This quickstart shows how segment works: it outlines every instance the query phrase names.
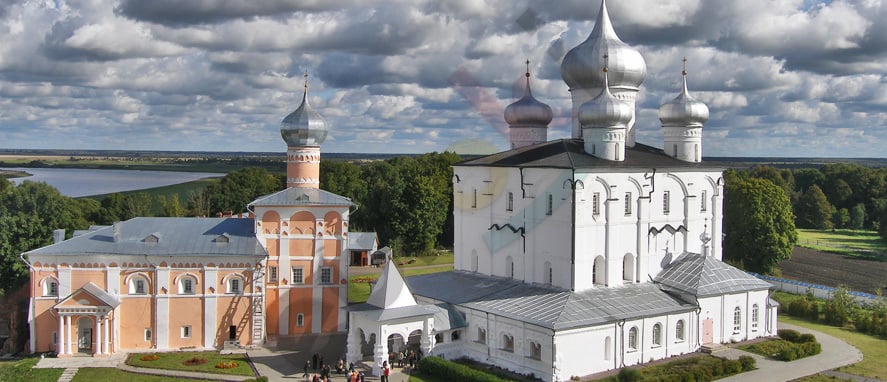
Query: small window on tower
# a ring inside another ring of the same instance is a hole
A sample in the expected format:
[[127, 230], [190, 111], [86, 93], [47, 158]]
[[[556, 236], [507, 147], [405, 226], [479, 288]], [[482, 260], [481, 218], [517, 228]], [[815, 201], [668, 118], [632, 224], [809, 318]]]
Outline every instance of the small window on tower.
[[477, 208], [477, 189], [474, 189], [473, 192], [471, 208]]
[[272, 266], [268, 267], [269, 282], [270, 282], [274, 283], [278, 281], [278, 268], [275, 266]]
[[663, 196], [663, 213], [665, 214], [669, 214], [670, 212], [670, 191], [664, 191]]
[[700, 210], [703, 212], [707, 211], [707, 191], [705, 190], [704, 189], [701, 193], [701, 201], [700, 199], [701, 205]]
[[513, 194], [512, 192], [508, 192], [507, 194], [506, 207], [506, 211], [513, 211]]
[[632, 204], [631, 206], [632, 200], [632, 193], [626, 191], [625, 195], [624, 214], [627, 216], [632, 214]]
[[553, 211], [553, 195], [548, 193], [547, 197], [546, 210], [546, 215], [552, 215]]
[[597, 193], [597, 192], [593, 194], [592, 199], [592, 211], [593, 215], [599, 215], [600, 213], [600, 193]]

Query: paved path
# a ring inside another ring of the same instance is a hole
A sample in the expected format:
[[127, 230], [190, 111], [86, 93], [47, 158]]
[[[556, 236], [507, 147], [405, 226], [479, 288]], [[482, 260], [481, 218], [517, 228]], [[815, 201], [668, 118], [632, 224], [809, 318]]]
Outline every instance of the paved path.
[[[256, 368], [262, 376], [267, 376], [270, 381], [281, 381], [296, 382], [309, 381], [315, 372], [309, 369], [309, 379], [303, 378], [303, 370], [304, 360], [298, 356], [298, 352], [287, 350], [272, 350], [264, 348], [247, 351]], [[406, 382], [409, 377], [410, 368], [401, 368], [392, 369], [393, 374], [389, 378], [391, 382]], [[368, 364], [359, 364], [354, 367], [359, 371], [364, 371], [367, 381], [379, 381], [380, 377], [375, 377], [371, 375], [371, 366]], [[331, 381], [338, 382], [348, 382], [346, 375], [333, 373], [331, 377]]]
[[73, 379], [76, 374], [78, 370], [77, 368], [65, 368], [61, 376], [59, 378], [57, 382], [69, 382]]
[[779, 325], [780, 329], [792, 329], [804, 333], [811, 333], [815, 335], [818, 342], [822, 343], [822, 352], [817, 355], [789, 362], [768, 359], [759, 355], [732, 348], [728, 348], [715, 352], [715, 356], [732, 359], [737, 359], [742, 355], [748, 355], [755, 358], [758, 369], [719, 380], [720, 381], [787, 381], [858, 362], [863, 359], [862, 353], [857, 349], [843, 341], [824, 333], [801, 327], [780, 322]]

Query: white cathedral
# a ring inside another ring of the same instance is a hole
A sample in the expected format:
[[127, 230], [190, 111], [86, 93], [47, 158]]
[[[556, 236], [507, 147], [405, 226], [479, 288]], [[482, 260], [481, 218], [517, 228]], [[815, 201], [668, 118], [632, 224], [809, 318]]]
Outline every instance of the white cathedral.
[[372, 354], [377, 374], [390, 351], [407, 346], [450, 359], [465, 357], [550, 381], [560, 381], [700, 350], [704, 345], [746, 340], [776, 334], [776, 303], [769, 298], [770, 285], [721, 261], [723, 234], [723, 169], [701, 162], [702, 128], [709, 115], [708, 107], [688, 94], [685, 70], [682, 92], [658, 110], [664, 134], [664, 150], [635, 142], [635, 101], [647, 67], [640, 53], [618, 39], [602, 1], [598, 19], [588, 39], [568, 52], [560, 69], [573, 97], [572, 138], [547, 141], [547, 130], [553, 111], [531, 95], [528, 72], [524, 97], [507, 107], [504, 116], [510, 127], [511, 150], [463, 162], [454, 167], [455, 271], [403, 278], [389, 261], [366, 304], [349, 307], [348, 357], [355, 360]]

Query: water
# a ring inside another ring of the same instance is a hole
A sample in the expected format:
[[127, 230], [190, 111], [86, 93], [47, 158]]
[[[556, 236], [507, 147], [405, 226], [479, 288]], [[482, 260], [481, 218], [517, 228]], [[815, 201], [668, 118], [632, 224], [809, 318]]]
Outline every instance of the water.
[[64, 195], [72, 197], [79, 197], [145, 189], [183, 183], [209, 177], [220, 177], [226, 175], [218, 173], [129, 170], [107, 169], [46, 168], [4, 168], [8, 170], [24, 171], [34, 176], [8, 179], [17, 184], [26, 181], [44, 182], [56, 188]]

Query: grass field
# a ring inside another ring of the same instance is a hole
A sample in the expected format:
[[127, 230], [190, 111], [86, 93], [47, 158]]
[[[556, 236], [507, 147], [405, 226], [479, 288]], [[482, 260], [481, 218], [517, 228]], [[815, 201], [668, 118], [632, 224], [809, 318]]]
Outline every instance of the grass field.
[[[174, 196], [177, 196], [180, 204], [183, 209], [187, 207], [188, 202], [210, 184], [219, 180], [212, 178], [206, 178], [188, 182], [166, 186], [139, 190], [121, 192], [122, 195], [144, 193], [150, 196], [151, 202], [151, 209], [150, 211], [152, 215], [158, 215], [161, 211], [161, 207], [158, 201], [158, 196], [163, 196], [168, 200]], [[95, 195], [83, 197], [100, 201], [112, 194], [103, 194], [101, 195]]]
[[[235, 354], [229, 355], [221, 355], [217, 352], [174, 352], [170, 353], [155, 353], [161, 358], [153, 361], [144, 361], [139, 358], [149, 353], [144, 353], [130, 354], [127, 359], [126, 363], [132, 366], [157, 369], [176, 370], [221, 374], [253, 376], [252, 370], [244, 356]], [[198, 365], [188, 366], [184, 362], [195, 357], [204, 358], [208, 362]], [[237, 363], [237, 367], [224, 369], [215, 367], [221, 361], [233, 361]]]
[[36, 357], [25, 358], [25, 359], [10, 361], [0, 361], [0, 381], [9, 382], [54, 382], [58, 380], [64, 369], [34, 369], [33, 367], [40, 359]]
[[883, 260], [887, 260], [887, 242], [879, 236], [877, 232], [873, 231], [853, 230], [822, 230], [798, 229], [798, 246], [829, 252], [837, 253], [854, 256], [869, 257], [879, 258]]
[[[367, 300], [371, 291], [369, 281], [374, 281], [378, 279], [379, 274], [369, 274], [365, 275], [358, 275], [349, 277], [348, 296], [348, 303], [361, 303]], [[405, 269], [400, 272], [405, 277], [433, 273], [444, 272], [453, 270], [452, 262], [448, 265], [442, 265], [429, 268], [415, 269]]]
[[856, 332], [850, 329], [840, 328], [812, 322], [782, 315], [777, 319], [781, 322], [805, 327], [825, 333], [840, 339], [859, 349], [863, 354], [863, 361], [836, 370], [851, 374], [884, 380], [887, 379], [887, 340]]

